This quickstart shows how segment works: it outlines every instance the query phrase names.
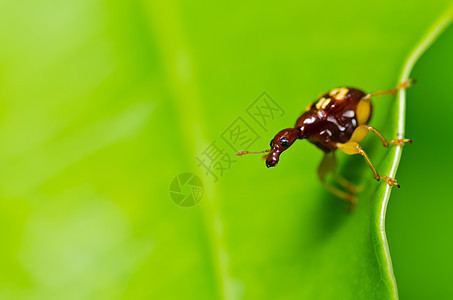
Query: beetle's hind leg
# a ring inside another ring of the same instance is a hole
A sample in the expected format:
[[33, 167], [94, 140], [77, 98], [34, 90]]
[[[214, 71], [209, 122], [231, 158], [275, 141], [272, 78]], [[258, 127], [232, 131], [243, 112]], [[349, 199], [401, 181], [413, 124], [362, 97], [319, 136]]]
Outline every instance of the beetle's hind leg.
[[408, 79], [394, 88], [380, 91], [373, 92], [368, 94], [363, 97], [369, 99], [373, 96], [390, 95], [395, 95], [399, 89], [407, 88], [411, 86], [411, 83], [415, 83], [417, 81], [414, 79]]
[[346, 154], [351, 155], [355, 154], [359, 154], [362, 155], [366, 162], [369, 167], [372, 171], [375, 179], [378, 181], [381, 179], [385, 180], [389, 186], [393, 186], [394, 185], [400, 188], [400, 186], [397, 182], [396, 179], [388, 177], [389, 176], [382, 176], [379, 174], [366, 153], [358, 143], [354, 141], [349, 141], [345, 143], [338, 143], [336, 144], [337, 148]]
[[[318, 173], [320, 180], [325, 188], [330, 192], [335, 195], [343, 199], [349, 203], [351, 209], [354, 208], [357, 202], [357, 199], [355, 195], [359, 190], [355, 185], [335, 172], [336, 163], [336, 159], [333, 152], [329, 153], [325, 153], [325, 154], [318, 168]], [[348, 193], [332, 185], [327, 182], [327, 177], [331, 172], [332, 178], [341, 186], [348, 191]]]
[[335, 181], [349, 192], [354, 195], [362, 191], [363, 190], [363, 186], [358, 186], [348, 180], [342, 176], [338, 174], [335, 170], [332, 170], [331, 175], [334, 181]]

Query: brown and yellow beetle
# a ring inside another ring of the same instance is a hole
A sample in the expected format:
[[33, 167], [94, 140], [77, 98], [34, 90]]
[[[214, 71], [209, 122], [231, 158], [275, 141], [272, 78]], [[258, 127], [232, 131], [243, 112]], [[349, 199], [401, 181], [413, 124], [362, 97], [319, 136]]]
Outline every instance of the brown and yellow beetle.
[[[373, 132], [381, 141], [384, 147], [391, 145], [403, 145], [407, 142], [412, 143], [409, 139], [386, 140], [376, 129], [368, 125], [372, 112], [371, 97], [389, 94], [394, 95], [400, 89], [409, 87], [412, 80], [408, 80], [395, 88], [366, 94], [361, 90], [343, 87], [334, 89], [319, 97], [317, 101], [309, 104], [305, 111], [297, 120], [294, 128], [284, 129], [277, 133], [270, 143], [270, 149], [258, 152], [242, 151], [237, 152], [236, 155], [270, 152], [264, 156], [267, 168], [277, 166], [281, 153], [287, 149], [298, 139], [306, 139], [325, 152], [323, 159], [318, 169], [320, 180], [329, 191], [347, 201], [353, 206], [356, 202], [356, 187], [344, 178], [334, 172], [336, 160], [333, 152], [337, 149], [349, 155], [358, 154], [362, 155], [373, 173], [376, 180], [384, 179], [388, 185], [400, 187], [396, 180], [387, 176], [381, 176], [373, 165], [366, 153], [358, 143], [362, 141], [369, 132]], [[347, 191], [346, 192], [328, 183], [325, 178], [329, 173], [333, 174], [333, 179]]]

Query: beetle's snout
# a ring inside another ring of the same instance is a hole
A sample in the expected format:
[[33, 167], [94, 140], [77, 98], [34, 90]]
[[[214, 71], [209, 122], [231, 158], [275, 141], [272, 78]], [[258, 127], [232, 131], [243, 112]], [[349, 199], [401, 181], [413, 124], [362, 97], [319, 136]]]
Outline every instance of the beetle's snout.
[[266, 164], [267, 168], [276, 166], [278, 162], [279, 161], [266, 161]]
[[269, 167], [267, 168], [276, 166], [279, 160], [279, 158], [280, 152], [274, 151], [273, 151], [269, 154], [268, 155], [266, 161], [266, 166]]

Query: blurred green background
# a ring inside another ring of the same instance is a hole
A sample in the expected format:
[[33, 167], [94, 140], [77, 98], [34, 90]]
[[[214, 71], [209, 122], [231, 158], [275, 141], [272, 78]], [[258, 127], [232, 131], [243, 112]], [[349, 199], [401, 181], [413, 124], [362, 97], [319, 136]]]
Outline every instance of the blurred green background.
[[[408, 54], [451, 5], [451, 0], [396, 2], [330, 1], [302, 3], [287, 1], [272, 2], [110, 1], [71, 1], [29, 0], [0, 2], [0, 266], [0, 299], [395, 299], [395, 287], [376, 224], [384, 184], [376, 184], [361, 158], [339, 155], [343, 173], [366, 186], [356, 210], [349, 215], [343, 202], [324, 191], [315, 175], [322, 153], [308, 142], [300, 142], [282, 155], [278, 168], [267, 169], [259, 157], [240, 157], [215, 181], [196, 160], [214, 141], [228, 154], [235, 154], [222, 138], [222, 133], [241, 116], [259, 136], [250, 150], [265, 150], [276, 131], [292, 126], [307, 104], [324, 90], [348, 84], [370, 91], [394, 87]], [[405, 148], [397, 177], [403, 188], [392, 193], [388, 222], [390, 248], [401, 299], [445, 298], [451, 294], [451, 253], [448, 182], [451, 178], [449, 116], [453, 36], [450, 28], [413, 70], [420, 83], [408, 91], [407, 134], [415, 143]], [[174, 177], [187, 171], [198, 175], [204, 183], [204, 196], [195, 207], [182, 208], [170, 201], [169, 186]], [[263, 129], [245, 111], [264, 90], [283, 109], [284, 115], [273, 118]], [[395, 98], [385, 96], [376, 101], [372, 124], [390, 137], [396, 135]], [[394, 149], [383, 150], [372, 136], [363, 144], [380, 171], [387, 173]]]

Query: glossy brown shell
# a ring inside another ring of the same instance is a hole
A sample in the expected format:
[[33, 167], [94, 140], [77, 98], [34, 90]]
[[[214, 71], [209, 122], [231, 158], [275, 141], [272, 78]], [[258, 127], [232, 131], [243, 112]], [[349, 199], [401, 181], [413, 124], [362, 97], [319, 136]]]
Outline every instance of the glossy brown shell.
[[[296, 122], [295, 128], [299, 130], [300, 135], [299, 138], [305, 138], [325, 152], [329, 152], [336, 149], [336, 143], [344, 143], [348, 141], [356, 128], [360, 125], [357, 116], [357, 108], [360, 101], [366, 95], [363, 91], [353, 88], [340, 88], [329, 91], [318, 98], [316, 102], [307, 107], [306, 112], [301, 115]], [[368, 106], [365, 117], [361, 112], [362, 123], [367, 123], [371, 117], [372, 108], [371, 103], [367, 101]]]

